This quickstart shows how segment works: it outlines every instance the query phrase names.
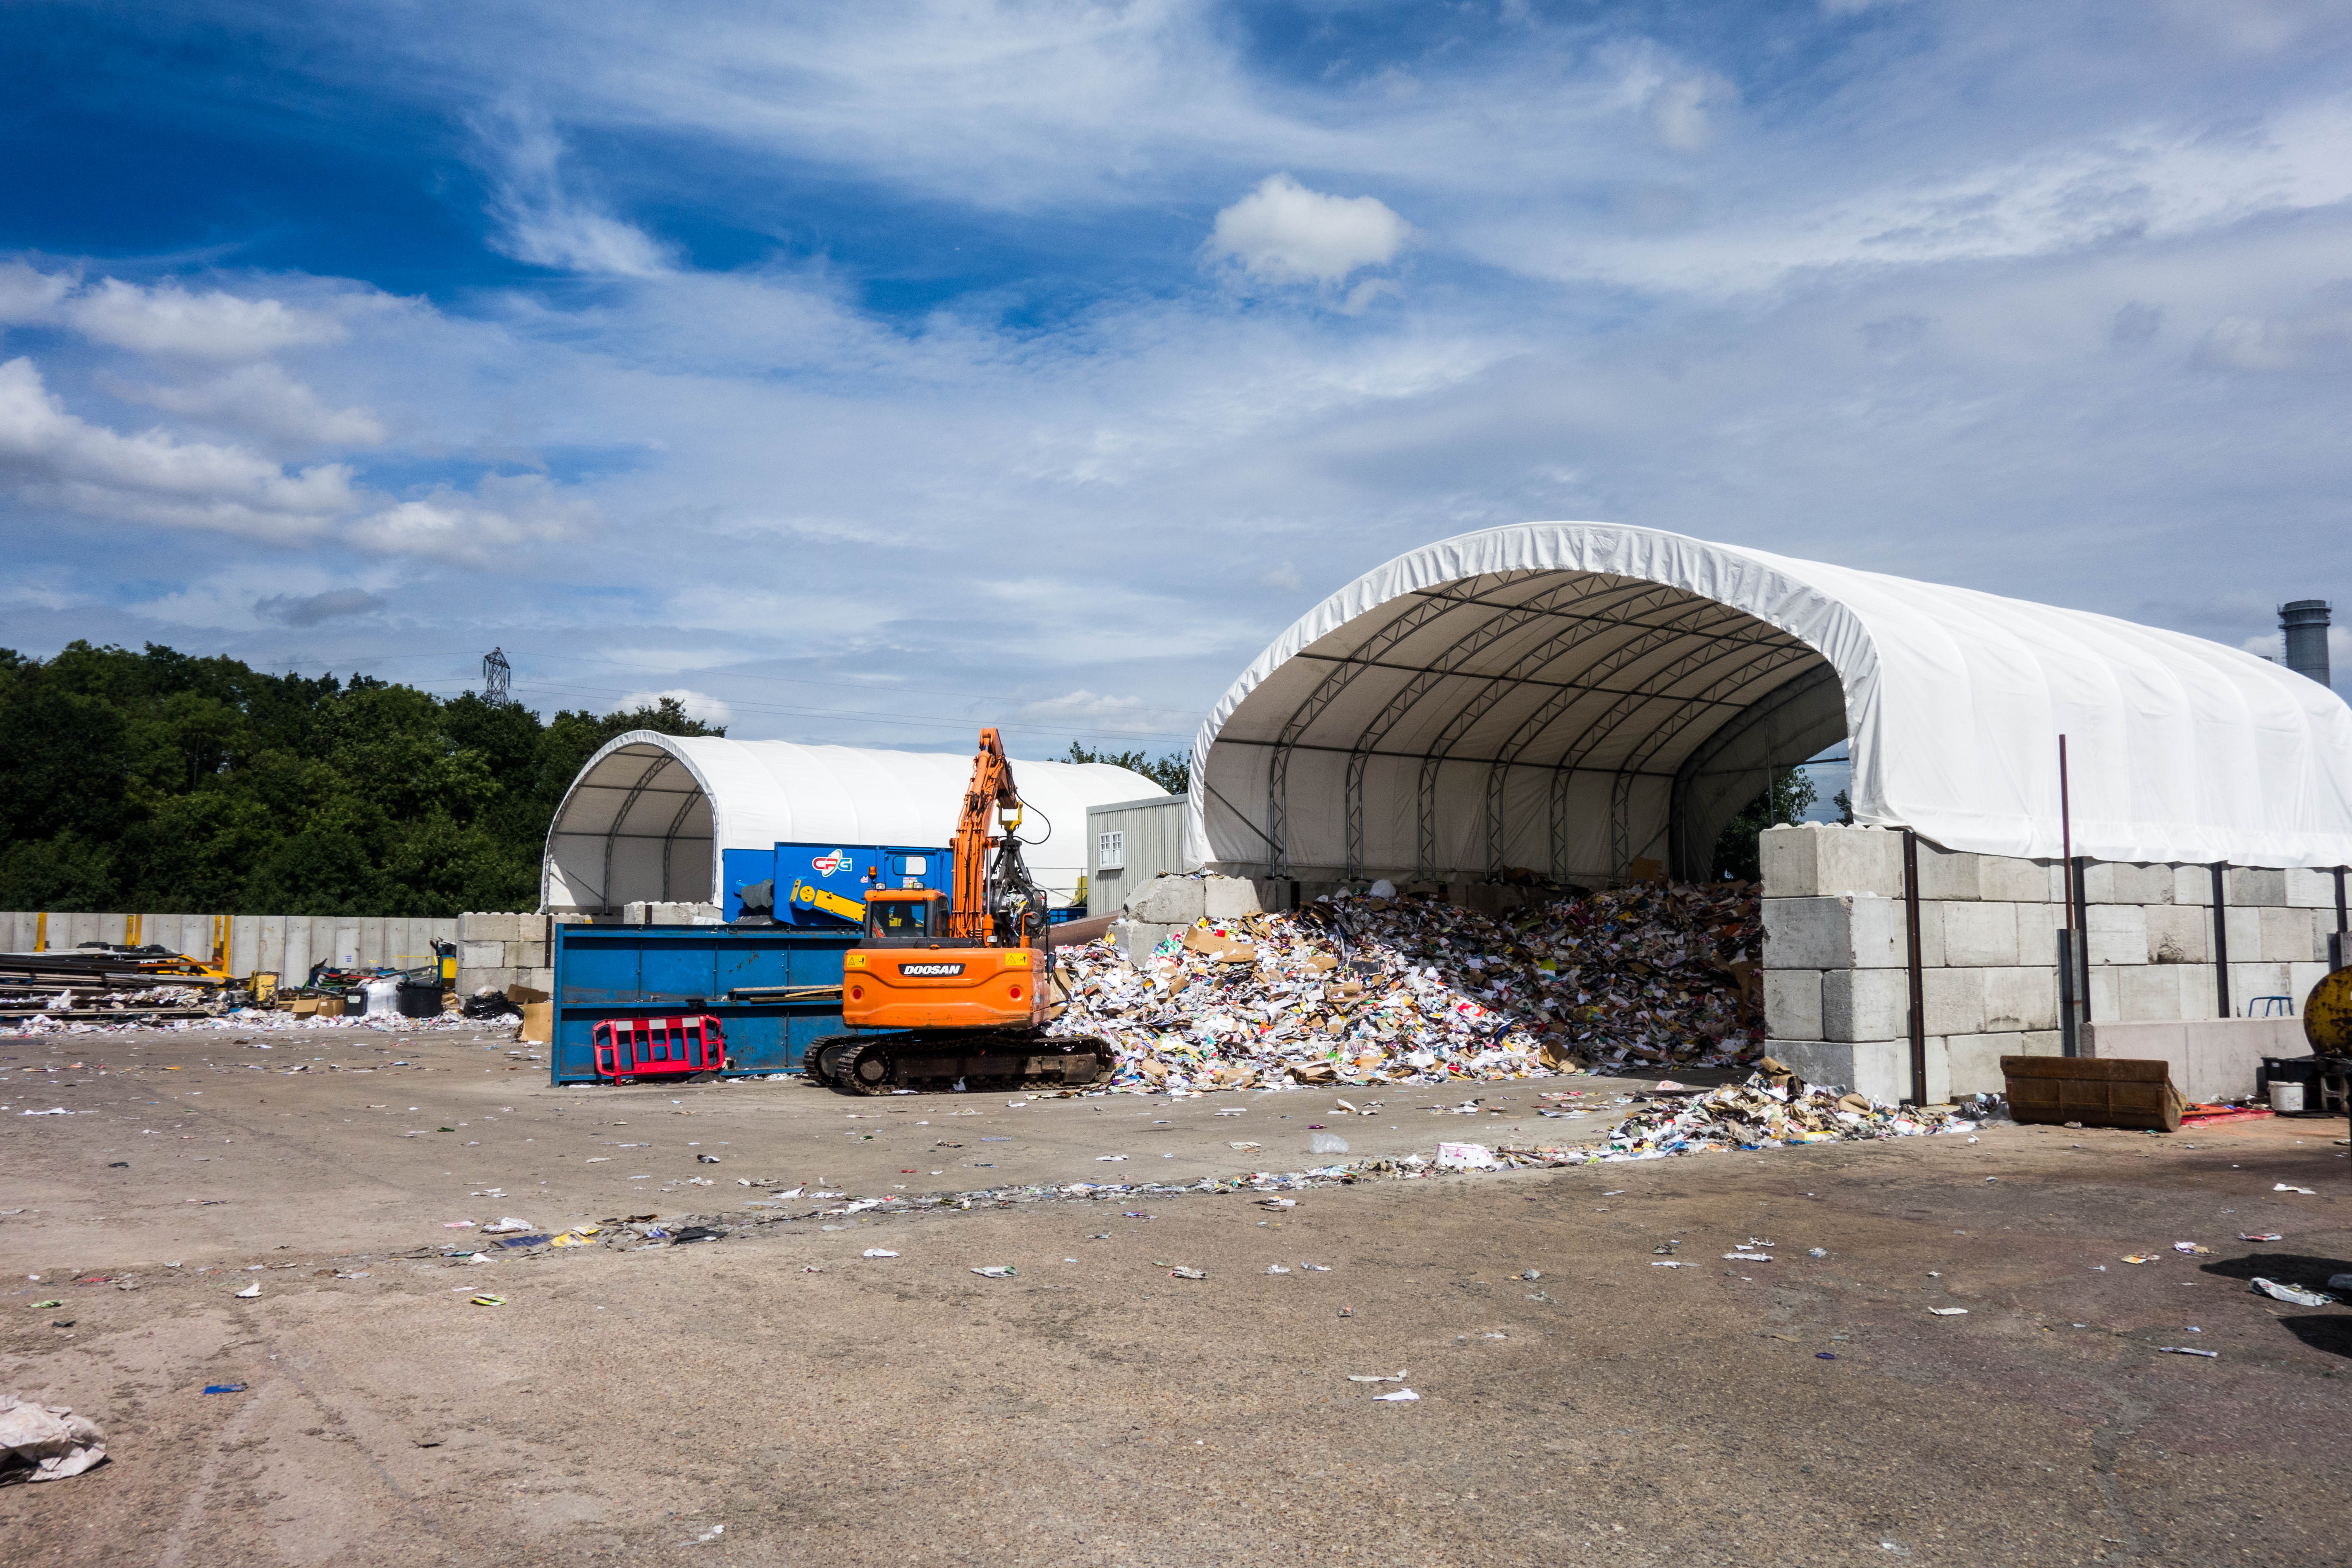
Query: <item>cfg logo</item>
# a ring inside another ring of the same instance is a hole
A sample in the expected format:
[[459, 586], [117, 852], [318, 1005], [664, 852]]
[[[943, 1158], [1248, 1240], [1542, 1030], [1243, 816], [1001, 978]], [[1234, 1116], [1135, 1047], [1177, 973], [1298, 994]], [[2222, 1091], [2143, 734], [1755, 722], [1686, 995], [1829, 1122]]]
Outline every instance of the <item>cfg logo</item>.
[[821, 876], [828, 877], [850, 864], [850, 858], [844, 850], [837, 848], [830, 853], [814, 858], [811, 863], [813, 867]]

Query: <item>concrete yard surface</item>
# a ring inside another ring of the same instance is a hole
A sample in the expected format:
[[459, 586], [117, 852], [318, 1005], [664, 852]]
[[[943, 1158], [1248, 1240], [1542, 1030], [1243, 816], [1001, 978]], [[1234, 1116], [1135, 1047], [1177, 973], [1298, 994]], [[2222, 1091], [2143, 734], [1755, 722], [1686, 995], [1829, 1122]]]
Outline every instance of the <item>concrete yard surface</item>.
[[[1254, 1193], [1035, 1198], [896, 1215], [746, 1208], [788, 1180], [860, 1196], [1304, 1169], [1307, 1122], [1345, 1133], [1357, 1155], [1588, 1133], [1609, 1119], [1536, 1120], [1535, 1095], [1573, 1086], [1612, 1102], [1624, 1085], [1591, 1079], [1385, 1092], [1373, 1117], [1336, 1116], [1330, 1091], [1202, 1098], [838, 1097], [791, 1084], [556, 1090], [497, 1037], [318, 1035], [107, 1035], [0, 1042], [10, 1156], [0, 1215], [0, 1391], [76, 1408], [104, 1428], [110, 1461], [80, 1478], [0, 1490], [11, 1564], [1053, 1563], [2310, 1563], [2352, 1560], [2331, 1504], [2347, 1468], [2352, 1309], [2288, 1305], [2249, 1289], [2254, 1275], [2309, 1286], [2352, 1268], [2341, 1121], [2266, 1120], [2168, 1136], [2044, 1128], [1309, 1188], [1278, 1209]], [[482, 1223], [510, 1214], [549, 1230], [629, 1213], [718, 1216], [720, 1238], [689, 1245], [591, 1246], [464, 1262]]]

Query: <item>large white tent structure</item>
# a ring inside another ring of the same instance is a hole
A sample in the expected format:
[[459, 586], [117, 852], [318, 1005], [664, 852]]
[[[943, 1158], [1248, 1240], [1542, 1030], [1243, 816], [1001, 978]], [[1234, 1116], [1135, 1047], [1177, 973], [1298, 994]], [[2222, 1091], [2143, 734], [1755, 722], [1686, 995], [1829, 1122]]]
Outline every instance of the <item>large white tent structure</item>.
[[[769, 851], [778, 843], [944, 847], [950, 842], [973, 765], [971, 754], [917, 752], [633, 731], [616, 737], [588, 759], [551, 823], [542, 870], [542, 911], [614, 911], [635, 901], [720, 902], [727, 850]], [[1029, 810], [1019, 831], [1031, 873], [1061, 902], [1071, 901], [1086, 868], [1087, 808], [1165, 794], [1143, 775], [1111, 764], [1016, 760], [1013, 776]]]
[[1185, 844], [1187, 863], [1274, 878], [1475, 879], [1517, 866], [1571, 879], [1620, 878], [1644, 858], [1706, 877], [1719, 831], [1773, 774], [1843, 739], [1850, 744], [1855, 822], [1910, 828], [1949, 849], [2051, 859], [2062, 853], [2058, 737], [2067, 736], [2074, 851], [2114, 861], [2332, 867], [2352, 862], [2352, 708], [2316, 682], [2239, 649], [2106, 617], [1632, 527], [1559, 521], [1485, 530], [1425, 545], [1370, 572], [1300, 617], [1241, 675], [1205, 721], [1194, 748]]

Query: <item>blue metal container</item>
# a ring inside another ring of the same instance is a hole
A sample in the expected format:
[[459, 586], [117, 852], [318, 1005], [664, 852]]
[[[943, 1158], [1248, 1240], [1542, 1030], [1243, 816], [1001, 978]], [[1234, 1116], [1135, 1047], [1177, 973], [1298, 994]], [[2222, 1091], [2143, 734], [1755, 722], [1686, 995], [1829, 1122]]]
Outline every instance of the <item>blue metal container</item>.
[[[731, 922], [741, 915], [743, 887], [772, 879], [774, 886], [774, 916], [779, 921], [817, 929], [837, 929], [846, 921], [835, 905], [841, 899], [861, 903], [869, 887], [948, 889], [952, 870], [950, 852], [945, 848], [778, 842], [771, 850], [726, 849], [723, 853], [723, 916]], [[806, 889], [810, 897], [795, 897], [796, 889]]]
[[[595, 1081], [590, 1037], [596, 1022], [611, 1018], [711, 1014], [722, 1020], [732, 1076], [797, 1070], [808, 1042], [844, 1031], [839, 995], [843, 953], [861, 939], [859, 929], [835, 923], [827, 931], [791, 927], [646, 926], [553, 924], [554, 1012], [550, 1079], [556, 1084]], [[731, 994], [745, 986], [835, 987], [831, 996], [800, 1001], [738, 997]]]

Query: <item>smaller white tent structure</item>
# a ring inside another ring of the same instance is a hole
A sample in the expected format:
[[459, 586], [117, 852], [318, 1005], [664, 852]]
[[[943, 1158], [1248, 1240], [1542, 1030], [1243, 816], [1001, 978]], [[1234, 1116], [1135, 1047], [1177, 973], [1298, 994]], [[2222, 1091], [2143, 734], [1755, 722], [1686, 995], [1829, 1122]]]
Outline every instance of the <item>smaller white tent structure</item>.
[[[588, 759], [554, 816], [542, 862], [542, 910], [616, 911], [629, 901], [720, 901], [728, 849], [766, 851], [779, 842], [932, 847], [950, 844], [971, 772], [972, 756], [633, 731], [617, 737]], [[1143, 775], [1110, 764], [1015, 760], [1013, 774], [1029, 810], [1020, 830], [1029, 869], [1058, 901], [1072, 901], [1087, 865], [1087, 807], [1165, 794]]]

